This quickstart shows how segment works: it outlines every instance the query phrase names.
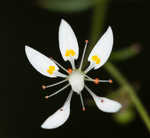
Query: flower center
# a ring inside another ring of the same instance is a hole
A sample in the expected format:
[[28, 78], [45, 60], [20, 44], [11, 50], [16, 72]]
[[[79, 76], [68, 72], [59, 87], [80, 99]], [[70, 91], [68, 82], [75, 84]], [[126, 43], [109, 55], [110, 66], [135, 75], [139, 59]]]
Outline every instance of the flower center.
[[84, 87], [84, 75], [82, 74], [83, 73], [78, 70], [73, 71], [71, 74], [70, 73], [68, 80], [69, 78], [69, 82], [71, 86], [73, 91], [79, 94], [83, 89]]

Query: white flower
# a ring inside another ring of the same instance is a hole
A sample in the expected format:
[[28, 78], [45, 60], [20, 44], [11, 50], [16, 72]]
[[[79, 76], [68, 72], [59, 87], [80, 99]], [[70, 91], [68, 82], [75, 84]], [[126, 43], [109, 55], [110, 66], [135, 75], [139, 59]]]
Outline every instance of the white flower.
[[[66, 21], [62, 19], [60, 24], [59, 31], [59, 46], [63, 59], [70, 62], [72, 66], [72, 69], [67, 70], [57, 62], [53, 59], [45, 56], [39, 52], [30, 47], [26, 46], [25, 47], [25, 51], [28, 59], [34, 68], [42, 74], [48, 77], [60, 77], [64, 78], [64, 80], [51, 85], [46, 86], [42, 86], [43, 88], [44, 89], [58, 85], [68, 80], [68, 84], [56, 92], [50, 95], [45, 97], [47, 99], [55, 95], [60, 92], [61, 92], [66, 88], [70, 86], [71, 86], [71, 90], [69, 94], [67, 99], [62, 107], [59, 109], [44, 122], [41, 127], [45, 129], [53, 129], [58, 127], [64, 124], [68, 118], [70, 114], [70, 105], [71, 99], [73, 92], [76, 92], [80, 97], [83, 111], [85, 111], [85, 108], [82, 96], [82, 93], [81, 93], [84, 88], [88, 91], [93, 98], [96, 104], [99, 109], [105, 112], [113, 113], [119, 111], [122, 106], [121, 105], [121, 104], [115, 101], [108, 99], [109, 98], [100, 97], [96, 95], [89, 89], [85, 83], [85, 81], [91, 81], [97, 84], [100, 82], [107, 82], [112, 83], [112, 81], [110, 80], [99, 80], [98, 78], [94, 79], [90, 78], [87, 74], [91, 69], [97, 69], [104, 65], [108, 59], [112, 50], [113, 42], [113, 35], [111, 27], [110, 26], [101, 38], [100, 38], [88, 57], [88, 62], [89, 60], [90, 64], [87, 69], [83, 71], [81, 70], [86, 49], [88, 43], [87, 39], [85, 42], [85, 46], [81, 60], [81, 61], [80, 65], [78, 69], [76, 69], [74, 60], [75, 61], [78, 57], [79, 55], [79, 51], [77, 39], [71, 27]], [[59, 67], [60, 68], [67, 72], [67, 76], [59, 71]]]

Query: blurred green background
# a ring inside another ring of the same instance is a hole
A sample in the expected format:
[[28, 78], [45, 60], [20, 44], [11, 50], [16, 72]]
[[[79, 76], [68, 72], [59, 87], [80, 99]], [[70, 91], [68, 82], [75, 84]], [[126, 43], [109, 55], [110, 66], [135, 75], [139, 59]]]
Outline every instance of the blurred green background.
[[[70, 67], [70, 63], [65, 63], [61, 57], [58, 45], [58, 29], [61, 19], [64, 18], [72, 27], [78, 39], [81, 54], [84, 47], [84, 40], [88, 39], [89, 41], [88, 53], [97, 40], [106, 30], [108, 26], [112, 27], [114, 34], [114, 43], [113, 52], [109, 60], [118, 68], [127, 79], [129, 84], [133, 86], [138, 96], [142, 102], [146, 110], [150, 113], [149, 92], [149, 68], [148, 70], [149, 61], [149, 6], [146, 1], [126, 0], [127, 1], [111, 0], [27, 0], [25, 1], [22, 0], [18, 1], [8, 2], [8, 7], [4, 8], [4, 13], [10, 13], [3, 16], [6, 20], [6, 23], [2, 26], [8, 26], [6, 30], [2, 31], [5, 35], [1, 45], [8, 46], [8, 54], [7, 58], [8, 62], [8, 85], [6, 86], [8, 90], [6, 91], [5, 87], [2, 87], [2, 91], [7, 93], [1, 95], [4, 104], [2, 112], [7, 112], [7, 116], [2, 114], [2, 125], [0, 131], [0, 136], [5, 138], [46, 138], [50, 137], [54, 138], [61, 137], [108, 137], [119, 138], [134, 137], [149, 138], [149, 133], [135, 107], [125, 89], [121, 87], [112, 75], [103, 67], [101, 69], [88, 73], [93, 77], [99, 77], [103, 79], [108, 78], [112, 78], [114, 81], [113, 85], [103, 84], [96, 86], [94, 84], [88, 83], [91, 89], [98, 95], [110, 97], [119, 101], [124, 105], [122, 111], [117, 114], [109, 114], [99, 111], [86, 91], [83, 91], [83, 95], [85, 100], [87, 111], [82, 113], [79, 97], [75, 94], [72, 99], [71, 110], [71, 114], [69, 119], [64, 125], [57, 129], [48, 131], [40, 129], [41, 123], [61, 106], [65, 100], [70, 89], [63, 91], [65, 92], [48, 100], [43, 98], [46, 94], [57, 90], [54, 88], [44, 91], [40, 88], [42, 84], [48, 84], [56, 82], [57, 80], [47, 78], [41, 75], [32, 68], [27, 59], [24, 52], [24, 46], [28, 45], [36, 49], [46, 55], [54, 58], [67, 68]], [[5, 96], [10, 97], [7, 103]], [[6, 75], [3, 73], [2, 77]]]

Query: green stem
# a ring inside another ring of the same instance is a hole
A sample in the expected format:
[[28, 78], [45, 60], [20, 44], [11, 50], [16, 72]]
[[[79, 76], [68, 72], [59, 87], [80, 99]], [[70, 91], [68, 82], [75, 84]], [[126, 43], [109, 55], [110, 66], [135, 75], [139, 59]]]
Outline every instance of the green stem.
[[146, 110], [140, 100], [136, 94], [136, 92], [135, 92], [133, 87], [129, 84], [125, 78], [114, 65], [109, 62], [106, 64], [104, 65], [106, 66], [104, 66], [107, 71], [113, 76], [120, 85], [124, 86], [128, 93], [132, 101], [140, 115], [143, 120], [149, 131], [150, 133], [150, 119], [148, 114]]
[[[144, 122], [149, 132], [150, 132], [150, 119], [148, 114], [146, 110], [140, 100], [137, 96], [135, 91], [134, 90], [134, 89], [128, 82], [125, 78], [119, 71], [116, 67], [109, 62], [104, 66], [107, 71], [115, 78], [120, 85], [125, 87], [132, 101], [140, 115]], [[94, 10], [93, 15], [92, 23], [91, 38], [92, 44], [96, 42], [98, 35], [97, 31], [101, 31], [102, 25], [104, 21], [104, 16], [108, 5], [108, 0], [104, 0], [103, 7], [104, 8], [99, 8], [102, 6], [99, 4], [97, 5]], [[91, 44], [91, 47], [90, 47], [88, 52], [92, 49], [93, 46]], [[101, 13], [101, 17], [100, 19], [100, 15]], [[101, 20], [102, 18], [103, 20]], [[88, 53], [86, 54], [88, 55]]]
[[139, 53], [139, 50], [136, 50], [140, 48], [138, 48], [139, 46], [135, 44], [134, 43], [134, 48], [133, 46], [129, 46], [123, 49], [113, 52], [112, 53], [110, 59], [111, 61], [118, 62], [126, 60], [131, 58], [135, 56]]

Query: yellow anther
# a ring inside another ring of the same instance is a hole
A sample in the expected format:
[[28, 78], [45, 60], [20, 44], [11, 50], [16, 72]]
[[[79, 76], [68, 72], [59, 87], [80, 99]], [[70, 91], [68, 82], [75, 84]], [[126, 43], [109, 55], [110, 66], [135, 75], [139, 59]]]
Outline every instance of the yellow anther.
[[71, 49], [70, 50], [66, 50], [65, 56], [67, 57], [70, 56], [74, 56], [75, 55], [75, 51]]
[[51, 76], [55, 70], [55, 66], [49, 66], [49, 69], [47, 71]]
[[92, 60], [97, 64], [101, 63], [100, 62], [100, 58], [99, 57], [95, 55], [96, 56], [92, 56]]

